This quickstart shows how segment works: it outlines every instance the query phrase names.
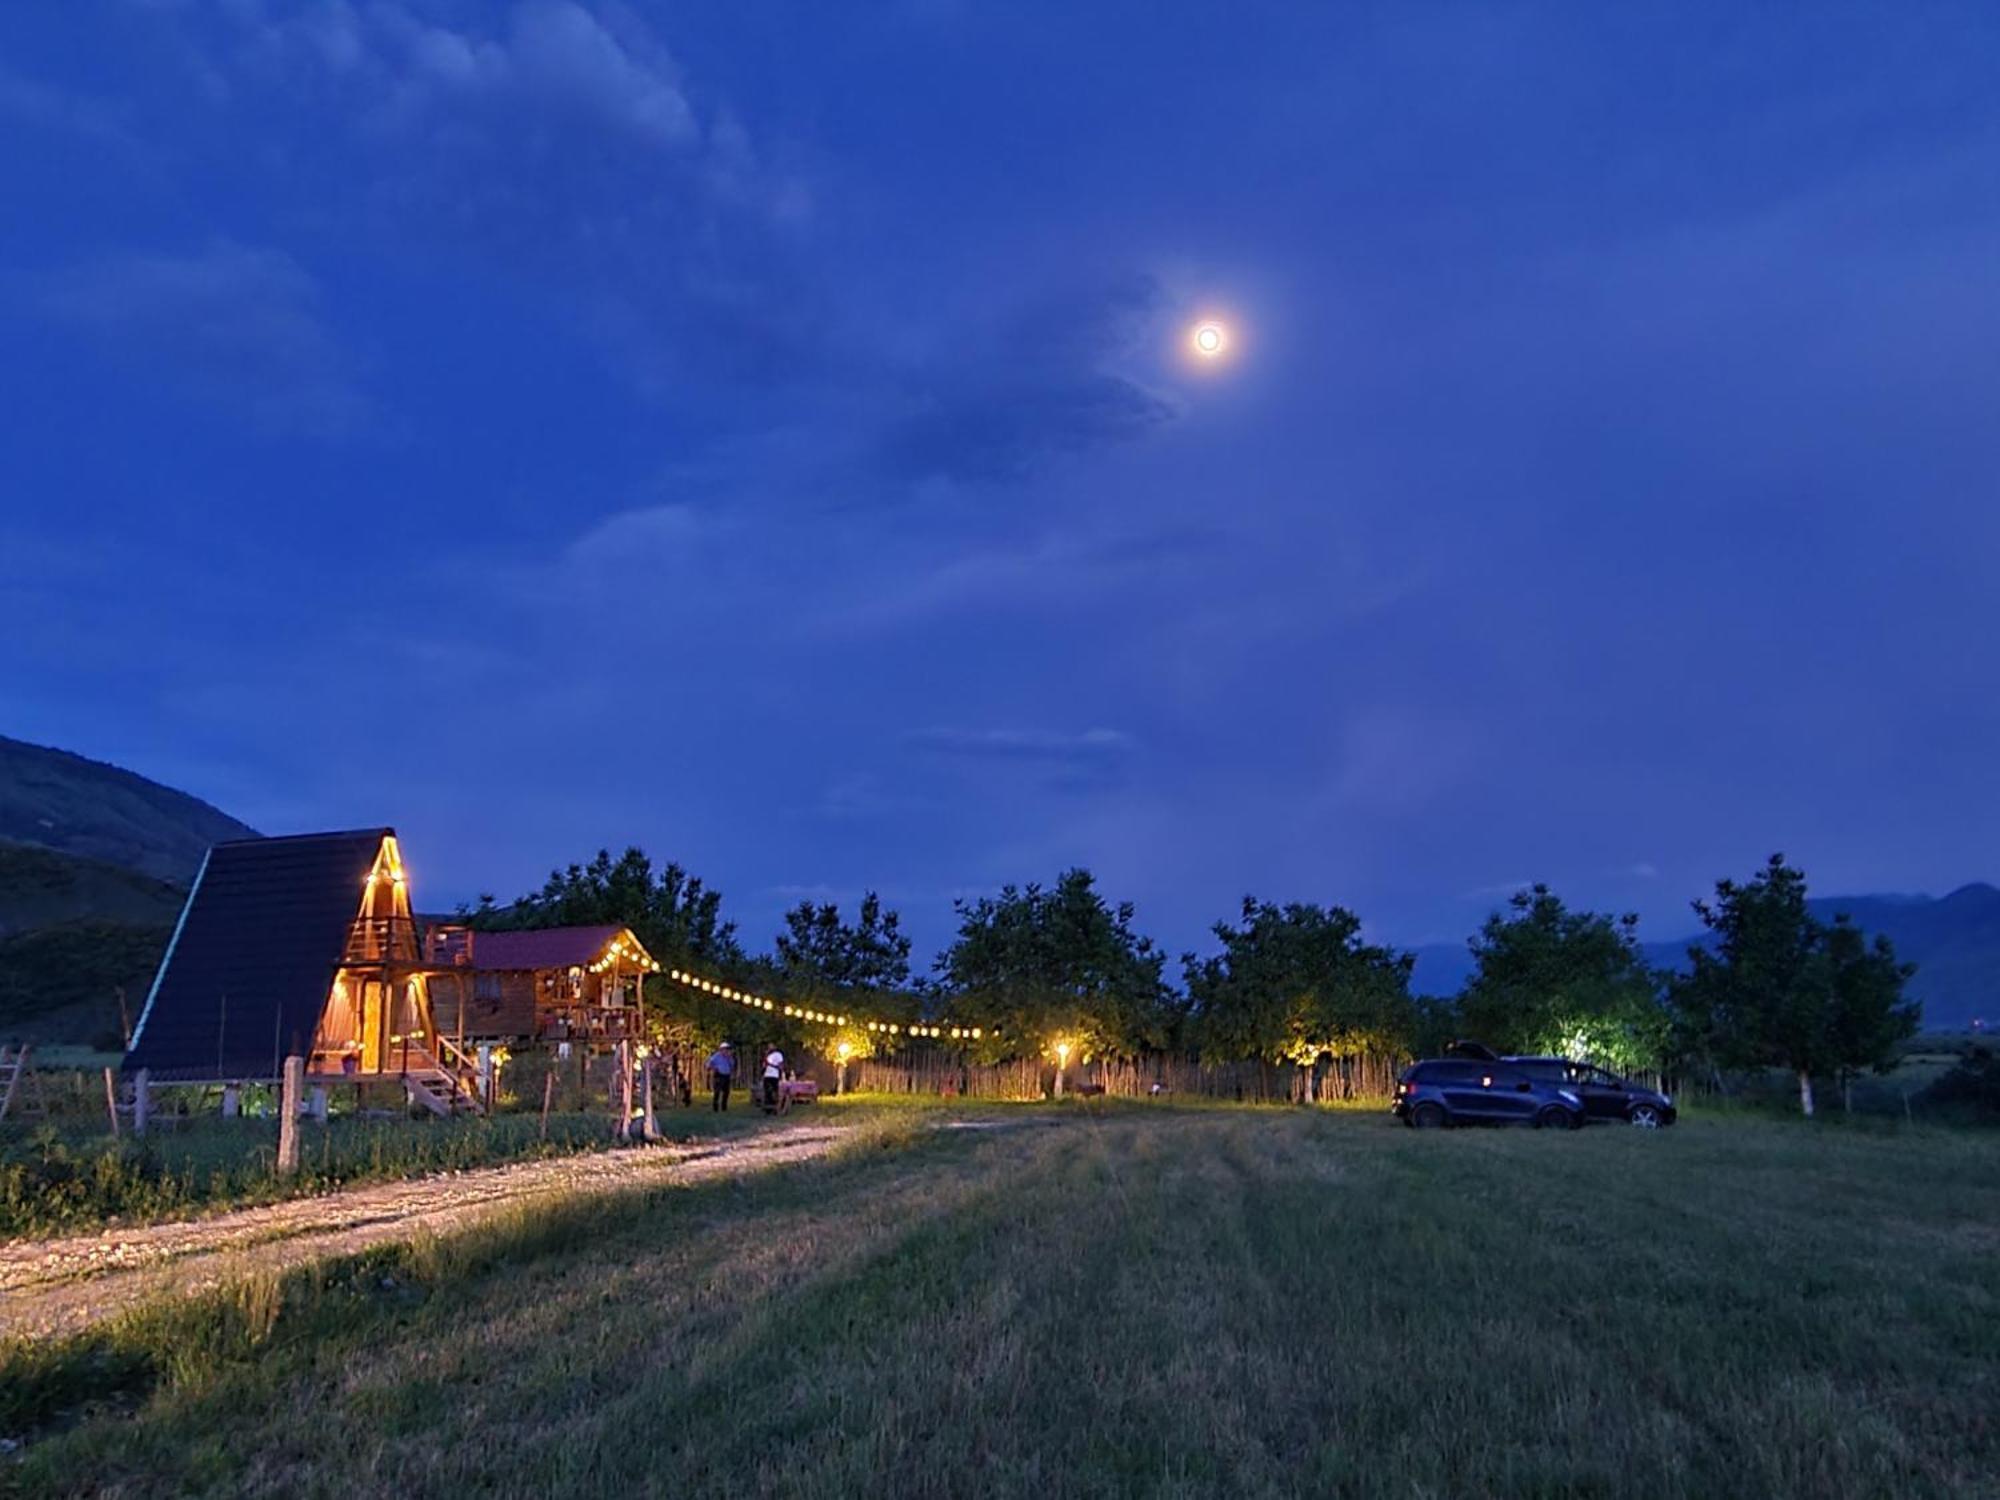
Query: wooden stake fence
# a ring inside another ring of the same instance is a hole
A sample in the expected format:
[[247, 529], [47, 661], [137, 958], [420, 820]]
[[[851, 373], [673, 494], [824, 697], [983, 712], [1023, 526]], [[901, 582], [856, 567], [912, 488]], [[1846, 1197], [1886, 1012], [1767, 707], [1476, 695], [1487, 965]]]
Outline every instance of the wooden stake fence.
[[[1408, 1058], [1394, 1055], [1363, 1055], [1324, 1059], [1316, 1068], [1251, 1060], [1226, 1063], [1195, 1062], [1157, 1054], [1131, 1059], [1093, 1059], [1065, 1069], [1065, 1090], [1134, 1098], [1166, 1094], [1264, 1104], [1282, 1103], [1387, 1101]], [[1051, 1095], [1055, 1064], [1031, 1058], [987, 1066], [964, 1063], [952, 1054], [927, 1050], [853, 1062], [853, 1091], [913, 1095], [952, 1095], [1009, 1100], [1033, 1100]]]

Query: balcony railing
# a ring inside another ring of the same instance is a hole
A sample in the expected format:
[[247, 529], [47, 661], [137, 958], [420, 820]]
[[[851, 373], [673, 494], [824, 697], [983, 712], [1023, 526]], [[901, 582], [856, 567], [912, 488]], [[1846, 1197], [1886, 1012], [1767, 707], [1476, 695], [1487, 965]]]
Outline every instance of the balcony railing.
[[431, 928], [426, 934], [425, 955], [427, 963], [440, 967], [462, 967], [471, 965], [474, 945], [474, 933], [470, 928], [457, 926]]
[[350, 923], [344, 959], [347, 964], [360, 964], [389, 962], [414, 963], [419, 960], [420, 946], [416, 924], [410, 917], [360, 918]]
[[540, 1041], [616, 1041], [643, 1039], [645, 1032], [640, 1014], [636, 1009], [581, 1007], [550, 1014], [545, 1012], [538, 1020], [537, 1034]]

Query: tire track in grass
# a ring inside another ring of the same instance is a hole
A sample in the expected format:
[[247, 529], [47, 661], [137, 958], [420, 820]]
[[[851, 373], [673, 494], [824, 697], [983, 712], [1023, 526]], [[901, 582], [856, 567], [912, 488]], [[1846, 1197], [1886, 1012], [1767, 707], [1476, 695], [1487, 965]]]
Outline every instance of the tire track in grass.
[[291, 1199], [193, 1221], [105, 1229], [91, 1234], [0, 1247], [0, 1337], [45, 1337], [79, 1331], [155, 1297], [191, 1296], [251, 1274], [277, 1272], [395, 1242], [467, 1228], [524, 1203], [566, 1195], [607, 1193], [666, 1182], [690, 1182], [804, 1161], [826, 1153], [843, 1133], [837, 1128], [802, 1127], [690, 1152], [658, 1147], [591, 1155], [540, 1159], [442, 1176], [375, 1184], [328, 1195]]

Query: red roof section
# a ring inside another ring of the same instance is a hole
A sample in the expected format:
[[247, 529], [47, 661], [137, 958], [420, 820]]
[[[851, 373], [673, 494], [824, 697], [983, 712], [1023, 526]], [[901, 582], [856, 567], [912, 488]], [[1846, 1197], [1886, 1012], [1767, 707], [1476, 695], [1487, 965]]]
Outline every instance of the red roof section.
[[468, 967], [477, 970], [543, 970], [585, 967], [596, 961], [612, 941], [629, 930], [617, 924], [508, 931], [475, 931], [471, 936], [471, 961]]

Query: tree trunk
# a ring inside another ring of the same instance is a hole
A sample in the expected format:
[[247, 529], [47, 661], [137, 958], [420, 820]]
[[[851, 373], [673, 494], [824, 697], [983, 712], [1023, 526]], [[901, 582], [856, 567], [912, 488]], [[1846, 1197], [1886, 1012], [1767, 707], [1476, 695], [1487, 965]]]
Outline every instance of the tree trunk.
[[1801, 1105], [1803, 1115], [1807, 1118], [1813, 1118], [1815, 1111], [1813, 1086], [1809, 1071], [1801, 1068], [1798, 1072]]

